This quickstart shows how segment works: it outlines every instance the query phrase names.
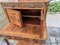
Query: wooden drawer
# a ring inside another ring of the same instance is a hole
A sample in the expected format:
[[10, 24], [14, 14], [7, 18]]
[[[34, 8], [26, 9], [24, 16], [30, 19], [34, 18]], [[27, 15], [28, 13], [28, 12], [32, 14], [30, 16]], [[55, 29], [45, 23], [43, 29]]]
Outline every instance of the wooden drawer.
[[7, 8], [7, 7], [15, 9], [13, 8], [21, 8], [21, 3], [3, 3], [3, 5], [2, 3], [3, 7]]
[[23, 3], [22, 4], [22, 8], [42, 8], [43, 7], [43, 3], [35, 2], [25, 2]]
[[8, 9], [6, 9], [6, 11], [8, 15], [10, 22], [21, 27], [22, 25], [21, 14], [19, 11]]

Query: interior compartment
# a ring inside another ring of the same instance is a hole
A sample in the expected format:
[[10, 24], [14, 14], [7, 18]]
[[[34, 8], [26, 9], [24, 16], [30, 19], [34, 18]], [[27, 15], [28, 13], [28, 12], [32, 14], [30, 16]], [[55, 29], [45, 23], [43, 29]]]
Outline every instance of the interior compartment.
[[20, 11], [22, 16], [23, 25], [28, 24], [36, 25], [40, 25], [40, 21], [41, 21], [38, 17], [42, 16], [41, 15], [41, 10], [37, 10], [36, 8], [35, 10], [33, 9], [28, 10], [30, 9], [22, 9], [24, 10], [20, 9], [22, 10], [15, 9], [13, 10]]
[[39, 18], [35, 18], [27, 17], [22, 17], [23, 23], [26, 24], [31, 24], [36, 25], [40, 25], [40, 21]]
[[41, 14], [40, 15], [40, 10], [21, 10], [21, 14], [23, 15], [32, 16], [40, 16]]

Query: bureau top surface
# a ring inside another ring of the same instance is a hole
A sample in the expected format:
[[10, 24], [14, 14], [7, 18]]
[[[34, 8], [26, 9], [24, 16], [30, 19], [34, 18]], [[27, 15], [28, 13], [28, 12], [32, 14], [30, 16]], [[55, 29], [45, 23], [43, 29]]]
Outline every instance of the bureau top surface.
[[19, 0], [19, 2], [49, 2], [51, 0]]
[[[48, 2], [52, 0], [11, 0], [13, 1], [10, 0], [8, 1], [4, 1], [7, 2]], [[5, 2], [1, 0], [0, 2]]]

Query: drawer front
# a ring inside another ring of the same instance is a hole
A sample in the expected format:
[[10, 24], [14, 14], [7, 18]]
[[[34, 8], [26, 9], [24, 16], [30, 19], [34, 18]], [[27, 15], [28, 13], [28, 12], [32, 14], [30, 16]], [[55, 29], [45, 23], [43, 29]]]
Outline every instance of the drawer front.
[[21, 27], [22, 25], [21, 17], [21, 13], [18, 11], [13, 10], [9, 9], [6, 9], [10, 22]]
[[43, 7], [43, 3], [42, 3], [36, 2], [38, 3], [32, 2], [26, 2], [28, 3], [25, 2], [23, 3], [22, 4], [22, 8], [42, 8]]
[[4, 8], [5, 7], [15, 8], [18, 7], [16, 8], [21, 8], [21, 3], [4, 3], [2, 4]]
[[22, 9], [27, 8], [42, 8], [43, 7], [43, 3], [37, 2], [24, 2], [20, 3], [4, 3], [2, 4], [4, 8], [5, 7], [16, 8], [16, 7], [20, 9], [20, 8], [24, 8]]

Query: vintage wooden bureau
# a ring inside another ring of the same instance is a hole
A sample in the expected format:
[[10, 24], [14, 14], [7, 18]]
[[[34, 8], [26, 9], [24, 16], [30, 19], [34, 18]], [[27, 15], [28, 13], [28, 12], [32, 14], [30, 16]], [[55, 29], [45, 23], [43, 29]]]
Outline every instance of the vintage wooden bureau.
[[[11, 39], [18, 40], [18, 43], [15, 45], [43, 45], [45, 40], [47, 39], [47, 35], [46, 26], [46, 18], [47, 6], [47, 2], [50, 2], [47, 0], [19, 0], [19, 2], [9, 2], [1, 3], [2, 7], [3, 7], [4, 11], [6, 14], [9, 21], [9, 23], [0, 31], [0, 35], [2, 35], [7, 43], [9, 45], [8, 40], [6, 39]], [[2, 32], [3, 32], [3, 33], [2, 34]]]

